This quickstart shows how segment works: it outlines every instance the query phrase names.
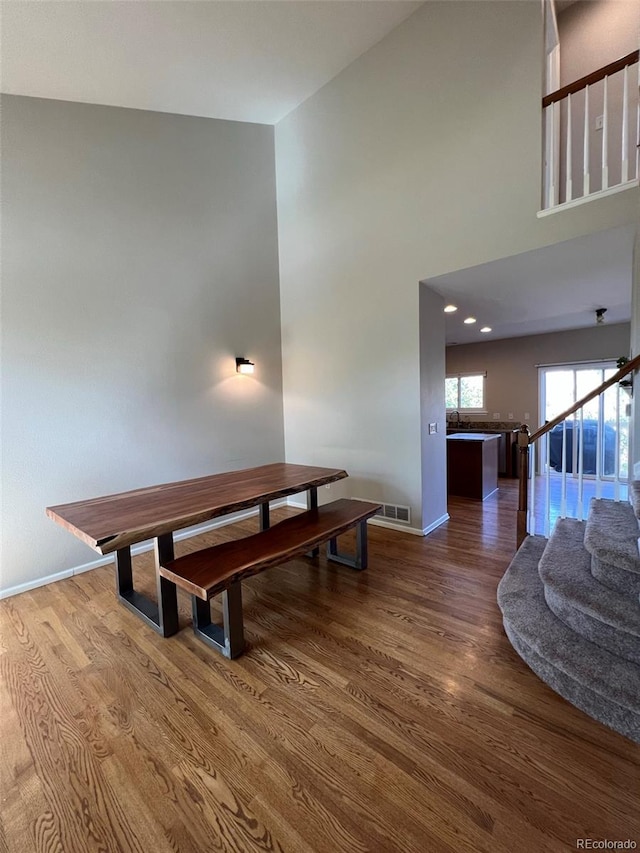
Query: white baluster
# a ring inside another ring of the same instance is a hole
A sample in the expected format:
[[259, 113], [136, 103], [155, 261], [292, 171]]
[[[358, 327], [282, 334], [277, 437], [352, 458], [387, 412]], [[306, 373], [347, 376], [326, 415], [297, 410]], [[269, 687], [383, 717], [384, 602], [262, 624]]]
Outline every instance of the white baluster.
[[556, 158], [555, 145], [556, 109], [557, 105], [555, 103], [547, 107], [548, 130], [547, 139], [548, 144], [547, 151], [548, 177], [548, 207], [554, 207], [557, 203], [557, 188], [555, 178], [555, 156]]
[[584, 518], [584, 427], [584, 411], [581, 407], [579, 417], [579, 427], [577, 443], [578, 490], [577, 511], [577, 516], [580, 521]]
[[550, 463], [550, 436], [547, 432], [546, 439], [546, 456], [545, 489], [544, 514], [544, 535], [548, 538], [550, 534], [550, 512], [551, 508], [550, 493], [550, 472], [551, 468]]
[[602, 442], [601, 428], [602, 416], [602, 395], [600, 395], [599, 402], [599, 411], [597, 419], [596, 442], [596, 451], [595, 455], [596, 469], [596, 483], [595, 496], [598, 500], [602, 495], [602, 466], [601, 464], [603, 455], [601, 442]]
[[590, 167], [589, 163], [590, 153], [590, 144], [589, 105], [589, 87], [588, 84], [585, 88], [584, 122], [583, 175], [583, 196], [588, 196], [590, 192]]
[[622, 123], [621, 170], [621, 182], [624, 183], [629, 180], [629, 152], [628, 148], [629, 124], [629, 106], [628, 102], [629, 98], [628, 73], [629, 66], [625, 66], [623, 74], [623, 100]]
[[536, 532], [536, 524], [535, 503], [536, 489], [535, 490], [536, 479], [535, 442], [529, 446], [529, 458], [530, 490], [528, 529], [528, 531], [534, 536]]
[[604, 77], [604, 98], [603, 115], [602, 138], [602, 188], [603, 190], [608, 188], [608, 77]]
[[[615, 453], [614, 484], [614, 501], [620, 501], [620, 491], [619, 487], [620, 483], [620, 428], [620, 385], [615, 385], [616, 395], [616, 430]], [[606, 431], [605, 433], [605, 448], [606, 446]]]
[[566, 146], [565, 166], [566, 176], [565, 201], [572, 201], [572, 193], [572, 99], [570, 93], [567, 98], [567, 123]]
[[[636, 112], [636, 141], [635, 172], [635, 177], [636, 179], [640, 178], [640, 97], [639, 97]], [[638, 86], [639, 94], [640, 96], [640, 61], [638, 64]]]
[[561, 466], [562, 470], [561, 477], [561, 492], [560, 515], [561, 518], [566, 518], [567, 479], [567, 464], [566, 454], [567, 425], [566, 418], [563, 422], [562, 441], [562, 453], [561, 458], [562, 462]]

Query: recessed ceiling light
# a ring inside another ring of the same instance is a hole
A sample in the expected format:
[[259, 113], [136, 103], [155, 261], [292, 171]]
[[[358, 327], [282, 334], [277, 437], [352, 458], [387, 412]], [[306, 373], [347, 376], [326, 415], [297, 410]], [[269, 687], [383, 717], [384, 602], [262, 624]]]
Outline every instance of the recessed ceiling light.
[[492, 331], [492, 328], [488, 326], [485, 326], [480, 329], [481, 334], [482, 333], [488, 333]]
[[447, 313], [453, 313], [458, 310], [456, 305], [450, 304], [449, 304], [444, 307], [444, 312]]
[[464, 323], [469, 325], [472, 324], [476, 323], [476, 319], [477, 318], [469, 316], [471, 317], [467, 317], [464, 321]]

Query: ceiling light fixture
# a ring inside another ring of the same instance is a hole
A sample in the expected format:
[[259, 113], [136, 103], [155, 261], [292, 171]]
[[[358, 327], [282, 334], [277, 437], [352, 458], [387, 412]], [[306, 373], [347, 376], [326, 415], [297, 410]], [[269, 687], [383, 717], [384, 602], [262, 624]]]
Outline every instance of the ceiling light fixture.
[[465, 317], [464, 323], [468, 325], [470, 325], [476, 323], [476, 318], [471, 316], [466, 318]]
[[447, 304], [444, 308], [444, 312], [447, 313], [453, 313], [458, 310], [456, 305], [451, 304]]
[[481, 334], [482, 333], [488, 333], [492, 331], [492, 328], [488, 326], [485, 326], [480, 329]]

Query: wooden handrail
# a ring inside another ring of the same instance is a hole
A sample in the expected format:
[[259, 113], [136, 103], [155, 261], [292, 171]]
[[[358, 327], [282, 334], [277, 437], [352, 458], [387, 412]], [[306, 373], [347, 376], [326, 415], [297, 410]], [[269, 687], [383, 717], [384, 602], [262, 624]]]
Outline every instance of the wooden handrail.
[[640, 369], [640, 353], [627, 363], [611, 377], [595, 389], [575, 403], [564, 412], [552, 420], [547, 422], [530, 435], [529, 440], [530, 444], [536, 441], [541, 437], [563, 421], [572, 414], [577, 411], [593, 399], [618, 382], [635, 369]]
[[562, 100], [571, 94], [575, 94], [588, 86], [593, 85], [608, 76], [610, 76], [622, 70], [627, 66], [635, 64], [639, 61], [639, 50], [636, 50], [621, 58], [543, 97], [542, 102], [543, 109], [552, 104]]
[[546, 423], [530, 435], [528, 425], [523, 424], [518, 433], [518, 448], [520, 455], [519, 492], [517, 519], [517, 544], [519, 548], [527, 535], [528, 491], [528, 475], [529, 447], [536, 441], [596, 397], [634, 371], [640, 369], [640, 353], [630, 360], [611, 377], [595, 389], [586, 395], [554, 419]]

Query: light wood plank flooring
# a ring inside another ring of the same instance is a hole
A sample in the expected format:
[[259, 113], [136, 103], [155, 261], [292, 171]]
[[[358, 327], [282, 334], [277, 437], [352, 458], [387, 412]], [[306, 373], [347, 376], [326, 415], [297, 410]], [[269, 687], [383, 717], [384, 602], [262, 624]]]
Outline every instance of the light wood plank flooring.
[[[188, 598], [180, 596], [182, 632], [164, 641], [115, 601], [113, 569], [106, 567], [0, 602], [0, 713], [2, 753], [0, 763], [0, 849], [3, 853], [112, 851], [204, 853], [210, 851], [289, 851], [293, 853], [481, 851], [507, 853], [576, 850], [576, 838], [640, 840], [640, 748], [582, 714], [546, 687], [519, 659], [503, 633], [495, 588], [515, 549], [516, 482], [502, 481], [500, 491], [482, 504], [455, 498], [450, 501], [451, 521], [425, 539], [370, 526], [370, 569], [361, 573], [320, 560], [298, 559], [243, 584], [248, 653], [231, 663], [198, 642], [191, 633]], [[256, 529], [253, 520], [177, 545], [177, 554]], [[135, 559], [138, 583], [152, 592], [154, 584], [150, 554]]]

